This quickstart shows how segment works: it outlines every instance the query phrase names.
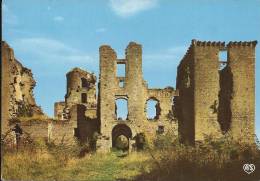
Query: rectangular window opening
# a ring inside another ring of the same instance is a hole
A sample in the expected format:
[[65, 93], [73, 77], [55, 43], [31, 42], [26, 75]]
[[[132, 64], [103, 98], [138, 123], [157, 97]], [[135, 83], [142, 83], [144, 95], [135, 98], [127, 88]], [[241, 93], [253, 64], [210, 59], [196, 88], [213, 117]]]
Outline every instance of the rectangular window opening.
[[125, 64], [117, 64], [117, 77], [125, 77]]
[[127, 120], [128, 114], [128, 101], [125, 99], [120, 99], [122, 98], [118, 99], [117, 99], [115, 103], [115, 111], [117, 120]]
[[124, 81], [120, 81], [119, 83], [119, 87], [122, 88], [124, 87], [124, 83], [126, 83]]
[[221, 50], [219, 53], [219, 70], [223, 70], [227, 65], [227, 61], [228, 57], [227, 54], [227, 50]]

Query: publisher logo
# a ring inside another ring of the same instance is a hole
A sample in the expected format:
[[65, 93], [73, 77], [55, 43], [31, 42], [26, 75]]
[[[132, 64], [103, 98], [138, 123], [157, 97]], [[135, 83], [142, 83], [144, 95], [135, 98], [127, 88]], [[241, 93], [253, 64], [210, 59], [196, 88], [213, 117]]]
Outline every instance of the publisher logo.
[[255, 165], [253, 164], [247, 164], [249, 163], [243, 165], [243, 170], [248, 174], [250, 174], [254, 172], [255, 170]]

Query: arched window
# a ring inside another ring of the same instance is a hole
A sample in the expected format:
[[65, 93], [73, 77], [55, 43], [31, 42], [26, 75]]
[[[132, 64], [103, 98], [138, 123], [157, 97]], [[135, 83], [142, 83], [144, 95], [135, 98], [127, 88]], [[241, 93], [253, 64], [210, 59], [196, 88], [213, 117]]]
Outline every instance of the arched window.
[[117, 120], [126, 120], [128, 115], [128, 103], [127, 99], [119, 98], [121, 99], [116, 99], [116, 112], [115, 110]]
[[147, 100], [146, 105], [147, 119], [150, 120], [159, 119], [161, 108], [160, 110], [160, 105], [158, 100], [154, 98], [151, 98]]

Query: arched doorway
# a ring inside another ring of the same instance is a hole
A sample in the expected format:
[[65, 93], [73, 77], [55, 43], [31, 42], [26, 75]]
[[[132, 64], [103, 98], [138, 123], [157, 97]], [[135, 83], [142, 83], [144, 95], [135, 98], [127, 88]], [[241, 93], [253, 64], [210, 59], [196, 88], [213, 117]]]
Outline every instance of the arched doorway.
[[115, 148], [125, 151], [127, 151], [129, 148], [129, 141], [132, 137], [132, 132], [130, 128], [125, 124], [117, 124], [112, 130], [112, 147]]

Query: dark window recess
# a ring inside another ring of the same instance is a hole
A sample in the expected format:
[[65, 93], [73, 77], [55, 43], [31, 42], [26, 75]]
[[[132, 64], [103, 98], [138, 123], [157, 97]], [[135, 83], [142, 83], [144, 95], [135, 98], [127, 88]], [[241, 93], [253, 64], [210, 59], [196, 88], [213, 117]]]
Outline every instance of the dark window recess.
[[163, 134], [164, 132], [164, 126], [158, 126], [157, 134], [158, 133], [159, 134]]
[[74, 128], [74, 135], [75, 137], [79, 137], [79, 132], [78, 128]]
[[81, 78], [82, 88], [88, 88], [89, 87], [89, 83], [88, 83], [87, 79], [83, 78]]
[[81, 96], [82, 103], [87, 103], [87, 94], [86, 93], [82, 93]]

